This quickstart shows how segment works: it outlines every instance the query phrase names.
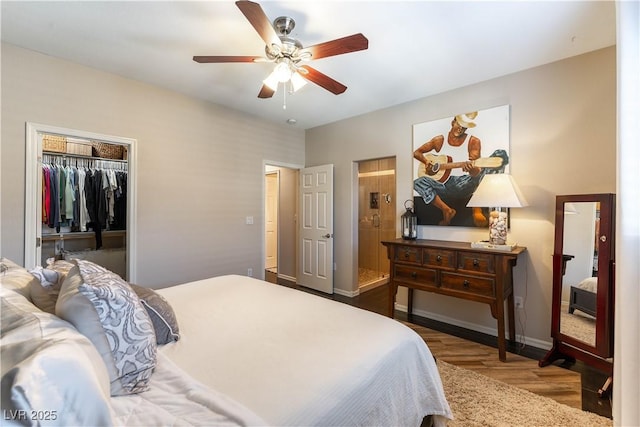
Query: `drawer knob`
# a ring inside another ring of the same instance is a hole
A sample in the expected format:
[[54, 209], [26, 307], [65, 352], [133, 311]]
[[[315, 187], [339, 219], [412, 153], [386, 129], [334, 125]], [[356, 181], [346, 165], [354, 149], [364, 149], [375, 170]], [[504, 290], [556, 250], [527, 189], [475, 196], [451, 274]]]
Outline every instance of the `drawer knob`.
[[443, 262], [442, 261], [442, 257], [441, 255], [437, 255], [436, 260], [439, 263]]
[[469, 288], [470, 284], [471, 283], [467, 280], [464, 280], [463, 285], [464, 288]]
[[479, 262], [478, 259], [473, 259], [473, 265], [474, 267], [478, 267], [479, 266]]
[[405, 258], [409, 258], [410, 254], [408, 250], [406, 250], [404, 254]]
[[411, 273], [411, 276], [414, 280], [417, 279], [417, 271], [416, 273], [415, 271]]

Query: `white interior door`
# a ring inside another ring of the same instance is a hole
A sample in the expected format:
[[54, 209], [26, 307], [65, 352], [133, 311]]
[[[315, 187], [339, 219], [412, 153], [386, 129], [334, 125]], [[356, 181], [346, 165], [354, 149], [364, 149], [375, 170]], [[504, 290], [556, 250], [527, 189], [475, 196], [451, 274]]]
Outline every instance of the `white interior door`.
[[323, 165], [302, 169], [300, 173], [300, 194], [301, 212], [300, 229], [299, 262], [297, 278], [297, 284], [327, 293], [333, 293], [333, 165]]
[[278, 202], [279, 198], [278, 193], [278, 171], [265, 174], [265, 187], [266, 191], [265, 208], [265, 269], [273, 269], [277, 268], [278, 256]]

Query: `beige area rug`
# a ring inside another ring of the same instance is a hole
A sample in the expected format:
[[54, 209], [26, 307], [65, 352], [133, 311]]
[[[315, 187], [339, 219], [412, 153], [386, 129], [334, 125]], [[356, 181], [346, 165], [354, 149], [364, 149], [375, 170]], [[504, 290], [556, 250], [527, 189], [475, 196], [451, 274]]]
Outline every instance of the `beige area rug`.
[[595, 414], [577, 409], [558, 403], [552, 399], [534, 394], [469, 370], [438, 360], [437, 364], [440, 372], [446, 396], [452, 410], [455, 419], [449, 422], [448, 427], [499, 426], [555, 426], [570, 427], [613, 426], [612, 420]]

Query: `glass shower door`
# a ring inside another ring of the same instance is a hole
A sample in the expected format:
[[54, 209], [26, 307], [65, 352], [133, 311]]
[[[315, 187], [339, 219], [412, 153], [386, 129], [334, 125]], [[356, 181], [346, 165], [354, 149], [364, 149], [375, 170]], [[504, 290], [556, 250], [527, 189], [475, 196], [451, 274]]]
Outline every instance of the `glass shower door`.
[[389, 276], [389, 263], [386, 250], [381, 241], [395, 238], [395, 158], [386, 158], [360, 162], [358, 170], [359, 201], [358, 220], [359, 251], [358, 256], [358, 282], [359, 288], [370, 287], [386, 283]]

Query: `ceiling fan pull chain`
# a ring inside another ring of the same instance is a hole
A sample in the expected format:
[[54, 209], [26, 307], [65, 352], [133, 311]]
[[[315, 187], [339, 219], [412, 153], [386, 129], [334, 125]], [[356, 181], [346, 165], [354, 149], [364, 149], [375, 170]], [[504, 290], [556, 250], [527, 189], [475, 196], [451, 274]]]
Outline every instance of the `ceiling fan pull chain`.
[[283, 110], [286, 110], [286, 102], [287, 86], [287, 82], [284, 82], [283, 85]]

